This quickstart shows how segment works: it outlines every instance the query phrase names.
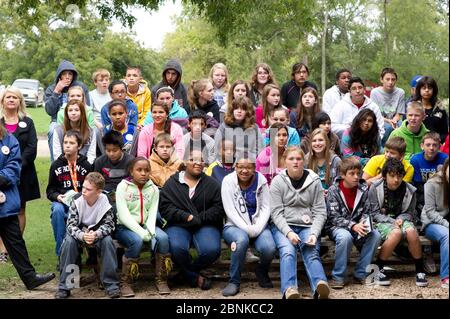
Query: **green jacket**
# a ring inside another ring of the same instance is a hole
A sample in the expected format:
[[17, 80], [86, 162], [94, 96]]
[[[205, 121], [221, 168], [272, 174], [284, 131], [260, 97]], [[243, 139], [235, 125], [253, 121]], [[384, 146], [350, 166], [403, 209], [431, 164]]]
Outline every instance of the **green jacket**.
[[407, 121], [403, 121], [401, 126], [393, 131], [390, 135], [389, 139], [396, 136], [401, 137], [405, 140], [406, 144], [406, 151], [404, 159], [409, 161], [412, 156], [413, 155], [422, 151], [420, 146], [422, 138], [429, 131], [422, 122], [422, 124], [418, 135], [411, 132], [407, 127]]
[[150, 179], [141, 190], [130, 179], [124, 179], [118, 184], [116, 192], [116, 203], [118, 224], [123, 225], [140, 236], [145, 241], [150, 241], [155, 235], [155, 229], [159, 199], [159, 190], [157, 186], [156, 187]]

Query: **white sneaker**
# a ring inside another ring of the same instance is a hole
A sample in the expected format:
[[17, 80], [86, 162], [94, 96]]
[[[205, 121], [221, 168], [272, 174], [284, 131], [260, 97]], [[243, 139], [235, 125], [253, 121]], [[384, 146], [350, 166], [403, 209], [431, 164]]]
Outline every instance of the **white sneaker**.
[[245, 258], [246, 263], [255, 263], [259, 262], [260, 258], [259, 257], [254, 255], [250, 248], [248, 250], [247, 248], [246, 256], [246, 260]]

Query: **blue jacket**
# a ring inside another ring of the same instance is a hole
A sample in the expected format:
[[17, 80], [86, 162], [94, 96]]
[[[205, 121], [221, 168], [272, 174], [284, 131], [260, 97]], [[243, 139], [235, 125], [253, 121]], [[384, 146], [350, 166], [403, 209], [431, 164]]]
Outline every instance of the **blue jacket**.
[[[57, 114], [62, 105], [68, 102], [67, 99], [67, 92], [70, 87], [75, 86], [81, 86], [84, 92], [85, 104], [90, 106], [89, 90], [85, 84], [77, 80], [78, 74], [73, 64], [69, 61], [63, 60], [59, 65], [56, 72], [55, 79], [54, 83], [52, 84], [46, 89], [44, 98], [45, 104], [45, 109], [47, 113], [51, 116], [51, 121], [56, 122], [57, 118]], [[72, 71], [74, 76], [72, 82], [68, 87], [64, 88], [60, 94], [54, 92], [55, 87], [59, 80], [61, 73], [67, 70]]]
[[[136, 105], [131, 99], [127, 98], [126, 97], [127, 117], [126, 121], [129, 126], [137, 127], [138, 117], [138, 110]], [[112, 124], [111, 120], [109, 116], [109, 103], [111, 102], [109, 102], [103, 106], [101, 110], [101, 117], [104, 128]]]
[[[172, 104], [171, 109], [169, 114], [169, 118], [174, 122], [178, 124], [185, 129], [188, 125], [188, 115], [185, 109], [181, 107], [180, 106], [177, 101], [178, 100], [174, 100]], [[146, 116], [146, 118], [144, 122], [144, 126], [153, 123], [153, 119], [151, 111], [149, 111]]]
[[20, 210], [20, 197], [18, 189], [19, 180], [20, 180], [21, 163], [22, 163], [19, 143], [15, 137], [7, 133], [0, 141], [0, 191], [2, 191], [6, 197], [6, 201], [0, 205], [0, 218], [3, 218], [14, 215], [18, 215]]

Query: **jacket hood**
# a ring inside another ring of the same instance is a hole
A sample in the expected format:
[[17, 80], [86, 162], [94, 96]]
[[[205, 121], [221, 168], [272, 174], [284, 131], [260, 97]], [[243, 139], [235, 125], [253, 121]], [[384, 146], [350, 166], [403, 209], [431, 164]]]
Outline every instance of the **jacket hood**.
[[[257, 191], [258, 190], [264, 185], [267, 184], [267, 181], [263, 174], [260, 173], [256, 171], [255, 173], [258, 177]], [[232, 176], [230, 177], [233, 181], [236, 187], [239, 187], [237, 173], [238, 172], [234, 171], [228, 175]]]
[[[320, 177], [313, 171], [309, 169], [303, 169], [305, 170], [309, 172], [309, 173], [303, 185], [300, 190], [303, 190], [313, 183], [315, 180], [319, 180], [320, 182]], [[290, 179], [287, 173], [287, 169], [285, 169], [278, 174], [279, 175], [286, 181], [287, 185], [296, 191], [299, 191], [294, 189], [290, 181]]]
[[[98, 198], [96, 204], [98, 203], [97, 209], [99, 209], [100, 210], [96, 212], [97, 216], [96, 215], [95, 225], [97, 225], [101, 220], [106, 213], [112, 208], [106, 195], [102, 193]], [[81, 208], [84, 200], [81, 193], [78, 193], [74, 198], [73, 202], [77, 209], [79, 213], [80, 221], [82, 220], [84, 213], [84, 212]]]
[[[121, 180], [129, 186], [137, 188], [139, 187], [134, 183], [133, 182], [131, 177], [127, 177], [129, 178], [123, 178], [125, 179]], [[145, 185], [144, 185], [142, 189], [144, 189], [155, 186], [151, 179], [149, 179]]]
[[177, 60], [173, 59], [167, 62], [163, 70], [162, 75], [162, 83], [167, 86], [168, 85], [170, 85], [166, 82], [165, 73], [170, 69], [174, 69], [178, 74], [177, 80], [176, 81], [171, 87], [175, 89], [176, 88], [177, 88], [181, 81], [182, 74], [182, 70], [181, 65]]
[[[351, 97], [349, 93], [346, 93], [342, 99], [342, 101], [343, 101], [351, 105], [351, 106], [355, 106], [356, 105], [352, 102]], [[363, 104], [360, 109], [366, 108], [366, 107], [372, 103], [372, 100], [366, 96], [364, 96], [364, 100]]]
[[74, 65], [69, 61], [65, 60], [63, 60], [59, 65], [57, 69], [54, 83], [57, 84], [60, 76], [63, 71], [69, 70], [73, 72], [74, 74], [74, 76], [72, 82], [73, 83], [77, 81], [78, 74], [76, 70]]
[[160, 158], [161, 157], [154, 152], [156, 151], [152, 151], [150, 158], [150, 161], [154, 162], [160, 165], [161, 166], [170, 166], [176, 162], [180, 160], [179, 159], [177, 155], [176, 150], [174, 149], [168, 162], [166, 163]]
[[180, 107], [181, 108], [176, 99], [174, 99], [173, 103], [172, 103], [170, 112], [169, 113], [169, 118], [171, 118], [171, 116], [175, 115], [180, 111]]

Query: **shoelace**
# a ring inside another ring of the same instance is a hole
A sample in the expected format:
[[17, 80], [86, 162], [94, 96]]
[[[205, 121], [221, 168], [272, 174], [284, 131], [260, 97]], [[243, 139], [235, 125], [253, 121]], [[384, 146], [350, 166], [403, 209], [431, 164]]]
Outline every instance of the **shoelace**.
[[418, 279], [424, 280], [426, 275], [423, 273], [418, 273], [417, 276]]

